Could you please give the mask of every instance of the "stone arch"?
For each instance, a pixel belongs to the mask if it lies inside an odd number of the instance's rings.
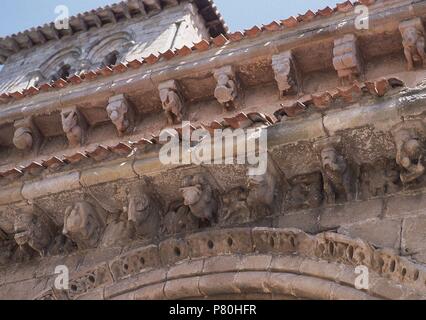
[[[296,229],[246,228],[229,229],[211,230],[190,235],[183,238],[171,238],[156,245],[151,245],[128,252],[91,270],[73,277],[70,283],[71,290],[65,293],[67,299],[87,299],[91,298],[114,299],[176,299],[241,298],[245,297],[291,299],[426,299],[426,268],[388,250],[378,249],[359,239],[352,239],[339,234],[327,232],[312,236]],[[356,266],[365,265],[368,269],[369,287],[361,290],[356,289],[356,278],[360,275],[355,272]],[[63,298],[60,293],[51,290],[44,293],[41,298]]]
[[[81,55],[81,49],[74,47],[68,47],[56,53],[47,59],[40,67],[41,72],[46,79],[52,79],[52,77],[57,76],[61,69],[65,67],[68,69],[67,73],[72,74],[76,73],[79,69],[79,63]]]
[[[86,58],[94,65],[98,66],[102,66],[106,58],[112,53],[117,53],[117,63],[123,61],[125,55],[130,47],[134,45],[133,37],[130,33],[126,32],[118,32],[103,38],[92,45],[89,50]]]

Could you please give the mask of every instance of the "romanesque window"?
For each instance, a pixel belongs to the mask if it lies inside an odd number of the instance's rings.
[[[119,58],[119,54],[118,51],[114,51],[110,53],[104,58],[102,65],[105,66],[111,67],[115,65],[117,62]]]
[[[42,74],[47,80],[54,81],[58,80],[62,78],[65,79],[77,71],[78,71],[80,63],[81,55],[81,51],[79,48],[71,47],[62,50],[56,53],[48,59],[40,66],[40,70]]]
[[[67,64],[62,66],[61,66],[58,71],[51,76],[51,81],[55,81],[61,79],[66,79],[70,76],[71,70],[71,66]]]

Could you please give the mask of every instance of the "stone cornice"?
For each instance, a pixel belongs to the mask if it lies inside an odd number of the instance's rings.
[[[111,182],[122,179],[129,179],[166,171],[170,168],[161,164],[158,157],[158,151],[161,145],[155,137],[152,141],[144,139],[135,142],[132,146],[123,143],[108,148],[101,146],[88,152],[81,152],[62,158],[53,157],[39,166],[37,174],[22,175],[37,166],[37,162],[25,169],[16,167],[13,172],[4,172],[3,177],[10,180],[9,187],[4,187],[0,193],[0,205],[7,205],[22,201],[31,201],[37,198],[107,182]],[[407,90],[401,94],[396,94],[376,103],[370,101],[366,106],[356,106],[322,114],[311,114],[305,117],[275,123],[265,127],[268,134],[268,150],[278,149],[283,146],[303,142],[312,142],[322,138],[333,136],[343,131],[364,127],[371,127],[378,132],[389,132],[404,119],[424,119],[425,106],[425,87],[421,86],[415,89]],[[388,157],[387,153],[381,156]],[[90,178],[94,173],[94,179]],[[132,158],[127,157],[133,154]]]
[[[115,66],[106,70],[93,70],[78,76],[71,76],[68,80],[61,79],[51,84],[44,84],[36,88],[32,87],[22,92],[3,93],[0,97],[0,102],[19,105],[19,101],[25,101],[29,96],[33,101],[36,95],[45,95],[45,91],[67,90],[63,88],[83,83],[87,86],[87,82],[101,79],[103,87],[108,88],[111,81],[116,85],[114,78],[121,79],[122,73],[134,76],[133,69],[143,68],[144,72],[143,80],[161,71],[161,78],[166,77],[170,78],[200,70],[200,65],[203,70],[208,70],[228,64],[233,64],[256,57],[274,54],[302,46],[309,42],[314,42],[334,38],[338,35],[352,33],[361,35],[366,34],[366,30],[357,30],[354,23],[356,15],[351,4],[351,9],[346,14],[327,17],[323,20],[309,20],[304,23],[297,24],[271,30],[265,29],[252,35],[247,31],[246,35],[237,38],[230,35],[220,35],[209,40],[204,40],[190,48],[186,47],[173,51],[169,50],[159,54]],[[399,22],[413,17],[408,5],[411,1],[397,2],[391,1],[372,6],[370,14],[370,24],[374,34],[394,29],[398,30]],[[426,11],[426,3],[421,0],[412,5],[417,16],[423,16]],[[392,14],[382,15],[387,10],[392,10]],[[193,60],[197,67],[194,71]],[[166,72],[166,68],[175,72]],[[104,81],[105,77],[112,80]],[[369,30],[368,35],[372,35]],[[210,58],[215,55],[215,59]]]

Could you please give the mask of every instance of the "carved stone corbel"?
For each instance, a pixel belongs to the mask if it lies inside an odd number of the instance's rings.
[[[14,238],[18,245],[26,250],[28,247],[35,251],[41,256],[46,256],[50,247],[54,242],[55,232],[52,222],[48,220],[48,218],[35,214],[35,208],[32,206],[17,210],[15,214],[14,229],[15,233]]]
[[[214,78],[216,79],[217,83],[214,94],[219,103],[220,103],[224,106],[226,110],[235,108],[235,100],[238,95],[238,84],[235,72],[232,66],[226,66],[219,69],[214,70]]]
[[[70,146],[72,147],[76,147],[80,146],[83,142],[84,134],[87,127],[86,122],[81,114],[76,107],[71,107],[73,108],[66,109],[61,112],[62,126],[64,131],[66,135]]]
[[[136,237],[141,239],[152,238],[158,235],[161,219],[161,209],[158,202],[151,193],[146,190],[142,185],[131,189],[128,194],[128,205],[127,210],[128,216],[128,220],[134,227]]]
[[[19,120],[14,123],[15,130],[13,140],[14,145],[20,150],[28,151],[33,150],[37,151],[41,143],[41,136],[40,132],[34,123],[32,118],[30,117],[25,119]]]
[[[345,83],[346,81],[351,82],[362,73],[362,68],[361,58],[357,43],[357,37],[353,34],[348,34],[341,38],[334,40],[333,59],[333,63],[334,67],[337,72],[340,79],[342,83]]]
[[[425,149],[421,141],[420,137],[426,130],[424,122],[414,120],[405,122],[397,126],[393,131],[393,135],[395,140],[396,150],[396,162],[401,169],[400,178],[404,185],[413,182],[421,177],[425,174],[426,168],[425,170],[424,159]]]
[[[178,83],[174,80],[170,80],[162,83],[159,85],[159,89],[160,97],[162,103],[163,109],[165,112],[167,119],[169,125],[177,124],[182,122],[184,114],[184,105],[182,95],[180,91]]]
[[[340,137],[331,137],[319,141],[314,144],[314,148],[318,154],[320,159],[323,178],[323,182],[325,197],[328,204],[335,204],[336,202],[349,201],[353,200],[355,192],[354,189],[355,183],[355,179],[352,168],[342,155],[338,154],[337,147],[341,142]]]
[[[277,201],[277,189],[279,181],[278,180],[279,174],[268,160],[268,166],[266,171],[264,174],[260,175],[249,176],[248,181],[247,188],[248,192],[247,201],[249,208],[250,206],[251,214],[252,218],[255,218],[267,216],[271,214]]]
[[[212,223],[216,220],[217,215],[218,203],[213,191],[212,187],[206,178],[202,174],[198,174],[193,176],[188,176],[183,179],[182,186],[180,190],[184,199],[184,204],[190,208],[192,214],[196,217],[204,221]]]
[[[81,250],[97,247],[105,228],[105,220],[97,209],[91,204],[85,201],[75,203],[73,206],[68,207],[65,211],[63,233],[65,235],[73,241],[78,247]]]
[[[288,95],[293,95],[297,94],[301,92],[301,76],[296,64],[296,62],[292,52],[290,51],[286,51],[272,57],[272,65],[277,83],[279,88],[281,97]]]
[[[106,109],[107,110],[108,116],[115,126],[118,132],[119,136],[121,136],[128,132],[131,132],[134,126],[135,114],[134,110],[131,104],[123,94],[122,94],[111,97],[109,100],[109,103]]]
[[[426,66],[425,41],[425,30],[422,22],[420,18],[416,18],[408,21],[401,22],[399,27],[403,40],[404,53],[407,61],[407,66],[408,70],[414,70],[416,63],[424,67]]]

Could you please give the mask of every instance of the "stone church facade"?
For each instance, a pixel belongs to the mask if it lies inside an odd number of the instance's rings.
[[[231,34],[211,0],[130,0],[70,17],[70,28],[59,30],[51,23],[0,39],[0,178],[0,299],[354,299],[426,299],[426,99],[425,42],[426,0],[365,0],[354,3],[350,1]],[[184,131],[253,129],[267,134],[267,168],[261,176],[248,176],[249,164],[163,164],[158,156],[165,144],[159,135],[165,128],[174,129],[177,140],[185,140]],[[69,288],[58,288],[58,267],[69,271]],[[357,27],[360,9],[368,10],[368,29]],[[367,270],[367,286],[359,287],[360,266]]]

